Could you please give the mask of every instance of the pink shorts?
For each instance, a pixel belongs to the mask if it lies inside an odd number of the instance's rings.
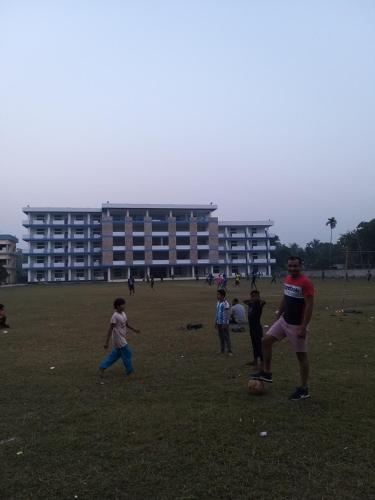
[[[300,325],[294,325],[287,323],[284,319],[282,315],[270,328],[266,335],[271,336],[280,341],[287,337],[293,348],[295,352],[307,352],[307,339],[298,337],[298,333],[301,327]]]

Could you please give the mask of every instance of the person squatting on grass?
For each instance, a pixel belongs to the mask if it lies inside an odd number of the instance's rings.
[[[248,319],[250,332],[250,336],[253,350],[253,361],[247,364],[253,366],[257,366],[258,360],[262,366],[263,360],[262,345],[263,329],[261,323],[261,318],[263,307],[265,306],[266,302],[260,299],[260,294],[258,290],[252,290],[250,293],[250,300],[246,300],[242,301],[248,306]]]
[[[304,275],[301,272],[302,263],[300,258],[292,256],[288,260],[288,275],[284,282],[284,295],[277,313],[278,318],[263,339],[264,371],[263,369],[251,375],[250,378],[267,382],[272,382],[271,364],[272,356],[272,349],[275,342],[280,341],[286,337],[289,341],[294,349],[299,363],[301,380],[301,384],[290,397],[291,400],[298,400],[310,397],[308,386],[309,365],[307,353],[307,327],[312,317],[314,296],[314,288],[312,282]]]
[[[125,300],[122,298],[116,298],[113,304],[114,312],[110,320],[110,326],[108,331],[104,348],[107,349],[109,344],[110,337],[112,337],[113,350],[101,363],[99,367],[99,374],[102,379],[105,370],[119,359],[121,358],[123,362],[126,374],[129,375],[134,371],[132,363],[132,351],[127,341],[127,328],[139,334],[140,330],[134,328],[129,325],[125,311]]]
[[[7,323],[7,319],[5,310],[5,306],[2,304],[0,304],[0,328],[10,328],[8,324]]]
[[[225,348],[227,348],[228,355],[232,355],[231,343],[230,339],[229,328],[229,324],[230,306],[228,302],[225,298],[226,294],[225,290],[221,289],[217,291],[217,300],[215,322],[215,327],[218,331],[219,338],[220,344],[220,353],[225,354]]]

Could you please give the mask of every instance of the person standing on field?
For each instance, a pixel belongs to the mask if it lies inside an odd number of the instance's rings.
[[[307,352],[307,327],[312,317],[314,296],[314,288],[312,282],[301,272],[302,262],[299,257],[291,256],[288,260],[288,274],[284,282],[284,294],[279,308],[277,321],[273,324],[268,332],[264,337],[262,342],[264,362],[264,369],[250,375],[250,379],[260,380],[271,383],[272,379],[271,365],[273,344],[280,341],[286,337],[291,344],[296,354],[299,363],[301,384],[290,397],[291,400],[298,400],[310,397],[308,385],[309,368],[309,364]]]
[[[104,346],[105,350],[108,348],[110,337],[112,340],[113,351],[102,361],[99,367],[99,373],[101,380],[103,377],[104,371],[119,359],[122,359],[124,366],[126,375],[131,375],[134,371],[132,363],[132,351],[127,341],[127,329],[128,329],[140,334],[140,330],[136,329],[129,325],[125,311],[125,300],[122,298],[116,298],[113,304],[114,311],[110,321],[110,325]]]
[[[230,337],[229,328],[230,310],[230,306],[226,298],[226,291],[220,288],[217,292],[217,300],[215,322],[215,327],[218,331],[219,338],[220,344],[220,353],[224,354],[226,349],[229,356],[232,356],[231,342]]]

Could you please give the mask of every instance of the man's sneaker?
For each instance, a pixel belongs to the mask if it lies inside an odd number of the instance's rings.
[[[272,383],[272,373],[268,373],[262,370],[261,370],[250,375],[250,379],[256,380],[260,380],[265,382]]]
[[[295,392],[289,397],[290,400],[295,401],[303,399],[306,399],[310,397],[309,391],[307,386],[305,387],[300,387],[296,388]]]

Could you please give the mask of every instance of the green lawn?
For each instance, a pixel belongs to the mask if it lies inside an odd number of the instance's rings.
[[[249,348],[249,332],[232,334],[234,358],[217,356],[218,342],[213,326],[216,292],[202,282],[157,282],[154,292],[144,284],[136,284],[136,296],[128,298],[125,283],[40,286],[0,288],[0,302],[6,304],[11,330],[0,334],[1,400],[0,441],[12,438],[16,440],[0,444],[0,499],[7,499],[147,499],[375,499],[374,451],[375,437],[375,284],[357,280],[346,284],[341,281],[316,282],[317,295],[315,313],[310,329],[311,400],[290,403],[287,398],[298,381],[297,365],[293,354],[286,342],[276,345],[273,370],[275,381],[264,396],[250,396],[247,391]],[[125,295],[129,322],[143,331],[132,335],[130,343],[134,351],[135,377],[126,380],[120,361],[106,372],[106,385],[99,385],[96,369],[105,352],[103,346],[113,299]],[[267,303],[262,323],[270,325],[281,294],[281,285],[271,286],[268,280],[259,286]],[[242,281],[239,291],[229,285],[229,298],[247,298],[249,283]],[[189,334],[180,327],[191,321],[203,322],[205,328]],[[362,315],[334,313],[343,306],[362,309]],[[267,431],[267,437],[259,437],[260,431]]]

